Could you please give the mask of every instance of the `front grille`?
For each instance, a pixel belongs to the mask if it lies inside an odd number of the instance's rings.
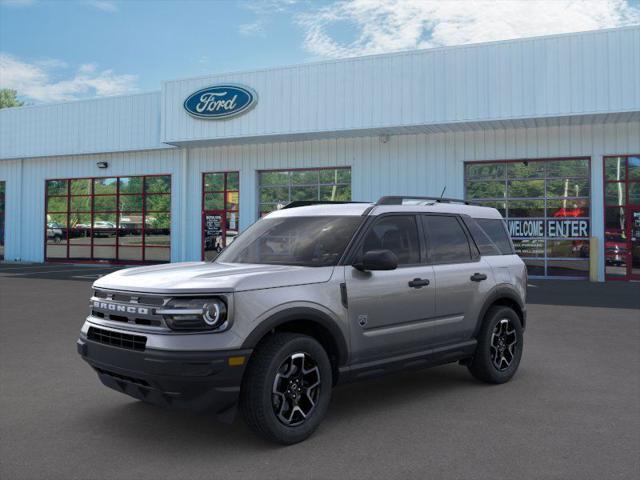
[[[145,336],[128,334],[98,328],[94,327],[90,327],[88,331],[87,338],[90,340],[103,344],[131,350],[141,351],[145,350],[147,338]]]
[[[126,323],[161,329],[167,329],[163,316],[155,313],[157,309],[163,307],[170,299],[165,297],[106,291],[96,289],[90,302],[91,316],[117,322]]]

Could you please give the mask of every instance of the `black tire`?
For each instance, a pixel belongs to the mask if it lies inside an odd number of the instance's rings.
[[[286,445],[297,443],[306,439],[314,432],[325,416],[331,398],[332,380],[332,368],[326,351],[316,340],[309,336],[292,333],[277,333],[269,336],[258,345],[247,367],[242,384],[240,398],[240,408],[249,427],[259,435],[270,441]],[[289,386],[295,377],[295,373],[306,370],[294,366],[291,359],[295,356],[299,359],[301,353],[308,355],[299,360],[310,369],[310,378],[314,378],[316,367],[319,377],[315,380],[305,381],[307,387],[313,382],[318,384],[317,388],[302,389],[306,393],[298,394],[294,391],[295,399],[285,394],[274,394],[277,374],[279,378],[277,385]],[[276,413],[277,408],[281,416],[293,412],[291,424],[287,424]],[[295,412],[298,402],[302,405],[300,409],[308,410],[306,418],[302,418],[300,411]],[[306,396],[309,392],[313,393],[315,402]]]
[[[516,372],[521,359],[523,348],[523,332],[520,319],[513,309],[503,306],[496,306],[490,308],[485,317],[477,339],[478,343],[474,357],[467,366],[471,374],[477,379],[487,383],[498,384],[504,383],[510,380]],[[497,332],[511,332],[510,328],[515,332],[511,335],[498,334]],[[509,350],[509,345],[514,338],[516,343]],[[498,345],[497,349],[492,343]]]

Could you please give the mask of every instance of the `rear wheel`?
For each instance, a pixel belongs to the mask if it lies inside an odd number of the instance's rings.
[[[327,353],[317,341],[309,336],[290,333],[281,333],[269,336],[258,346],[248,366],[243,381],[240,402],[240,407],[249,426],[258,434],[271,441],[283,444],[293,444],[308,438],[320,424],[327,410],[331,396],[332,382],[332,369]]]
[[[484,382],[498,384],[507,382],[513,377],[521,360],[523,344],[523,334],[520,320],[515,311],[508,307],[498,306],[489,308],[477,339],[478,343],[474,357],[468,364],[468,369],[474,377]]]

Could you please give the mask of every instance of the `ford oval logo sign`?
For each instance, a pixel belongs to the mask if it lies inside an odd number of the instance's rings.
[[[184,108],[191,116],[204,119],[224,119],[244,113],[253,107],[257,101],[257,94],[251,89],[245,86],[229,84],[211,86],[197,91],[190,95],[184,102]]]

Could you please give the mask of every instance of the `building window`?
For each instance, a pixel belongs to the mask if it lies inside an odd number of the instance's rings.
[[[590,201],[590,160],[586,157],[585,158],[553,159],[491,162],[469,162],[465,164],[465,198],[476,203],[497,208],[506,219],[508,228],[516,250],[526,263],[530,275],[535,276],[586,278],[589,272]]]
[[[346,201],[351,200],[351,168],[330,168],[299,170],[275,170],[259,172],[259,209],[260,217],[283,206],[292,201],[305,200]]]
[[[171,177],[167,175],[148,176],[64,179],[46,181],[46,225],[45,229],[46,247],[45,256],[46,260],[110,261],[128,263],[170,262],[171,195]]]
[[[213,172],[203,174],[202,224],[202,259],[207,261],[215,258],[223,248],[233,241],[239,231],[239,172]]]
[[[4,181],[0,181],[0,260],[4,260],[5,244],[5,194],[6,184]]]
[[[605,226],[604,231],[605,271],[607,280],[640,280],[640,155],[604,157],[604,216]]]

